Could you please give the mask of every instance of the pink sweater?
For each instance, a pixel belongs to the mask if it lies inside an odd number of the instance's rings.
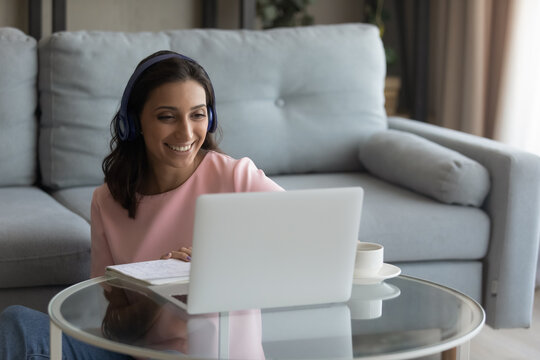
[[[114,200],[106,184],[99,187],[94,191],[91,207],[91,277],[103,275],[107,265],[119,264],[157,259],[168,252],[192,245],[193,224],[196,199],[199,195],[209,193],[244,192],[283,191],[281,187],[265,176],[264,172],[258,169],[250,159],[244,158],[236,160],[226,155],[210,151],[204,158],[192,176],[183,184],[177,188],[165,193],[143,197],[140,201],[135,219],[129,218],[126,210]]]

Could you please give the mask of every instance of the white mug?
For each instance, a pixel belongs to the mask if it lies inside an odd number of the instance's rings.
[[[383,266],[383,257],[384,247],[381,245],[376,243],[362,242],[359,241],[357,247],[355,265],[354,277],[363,278],[367,278],[375,276]]]

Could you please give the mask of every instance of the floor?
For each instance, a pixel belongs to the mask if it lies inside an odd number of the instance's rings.
[[[533,318],[531,328],[527,329],[511,329],[495,330],[487,326],[484,327],[480,333],[471,341],[470,356],[470,360],[482,360],[486,359],[495,360],[523,360],[540,359],[540,289],[537,288],[535,295]]]

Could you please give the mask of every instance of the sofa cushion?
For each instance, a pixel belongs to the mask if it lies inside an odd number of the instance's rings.
[[[365,241],[382,242],[388,247],[385,251],[385,256],[392,261],[405,261],[454,259],[477,260],[484,257],[488,245],[490,228],[489,219],[483,210],[468,207],[450,206],[380,180],[373,176],[365,173],[335,173],[331,174],[321,174],[277,176],[271,178],[289,190],[293,189],[359,186],[364,188],[365,194],[359,239]],[[90,204],[95,186],[58,190],[52,194],[55,199],[72,211],[80,215],[90,223]]]
[[[316,188],[360,186],[364,189],[364,201],[359,236],[359,240],[380,243],[385,246],[385,260],[392,262],[407,261],[462,260],[476,260],[484,258],[488,248],[490,233],[490,220],[486,213],[479,208],[449,205],[383,181],[367,173],[342,173],[338,174],[322,174],[279,176],[271,178],[287,190],[307,188]]]
[[[90,223],[91,217],[91,204],[93,193],[97,186],[89,186],[87,187],[79,187],[63,189],[53,192],[52,195],[56,200],[73,212],[77,214]]]
[[[36,41],[19,30],[11,28],[0,28],[0,150],[0,186],[32,185],[35,181],[37,169],[37,125],[35,114],[37,103],[37,71],[38,67]]]
[[[0,253],[0,284],[1,288],[70,284],[87,279],[89,275],[90,263],[90,226],[85,220],[68,210],[43,191],[34,187],[7,187],[0,189]]]
[[[383,94],[385,71],[384,51],[378,32],[374,26],[361,24],[344,24],[261,31],[205,30],[181,30],[151,33],[73,32],[55,34],[40,43],[40,100],[42,111],[40,138],[40,161],[44,185],[54,188],[99,185],[103,180],[100,163],[108,151],[110,122],[119,105],[124,86],[138,62],[151,53],[161,49],[170,49],[194,58],[204,66],[212,79],[216,93],[218,119],[224,133],[221,148],[234,157],[249,156],[268,174],[359,170],[357,147],[373,133],[387,128]]]
[[[444,203],[475,206],[481,206],[490,188],[490,180],[488,170],[479,163],[453,150],[444,147],[414,134],[395,130],[389,130],[376,133],[360,147],[359,157],[366,168],[373,174],[383,179],[410,189],[431,197]]]

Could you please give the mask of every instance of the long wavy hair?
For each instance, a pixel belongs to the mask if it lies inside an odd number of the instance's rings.
[[[135,218],[138,202],[149,168],[144,140],[138,130],[136,139],[121,141],[116,124],[118,119],[118,111],[112,121],[110,126],[112,138],[110,142],[110,154],[106,156],[102,163],[102,169],[105,176],[104,180],[108,187],[115,201],[127,210],[129,218]],[[134,83],[128,103],[128,113],[135,115],[136,128],[140,130],[140,115],[150,93],[158,87],[166,83],[190,80],[198,82],[205,89],[207,106],[216,106],[212,102],[214,98],[213,89],[211,82],[207,74],[201,66],[195,62],[177,57],[160,61],[152,65],[142,73]],[[201,149],[219,151],[214,134],[207,133]],[[167,51],[159,51],[142,60],[137,66],[156,56],[175,52]],[[219,127],[216,133],[221,134],[221,130]]]

